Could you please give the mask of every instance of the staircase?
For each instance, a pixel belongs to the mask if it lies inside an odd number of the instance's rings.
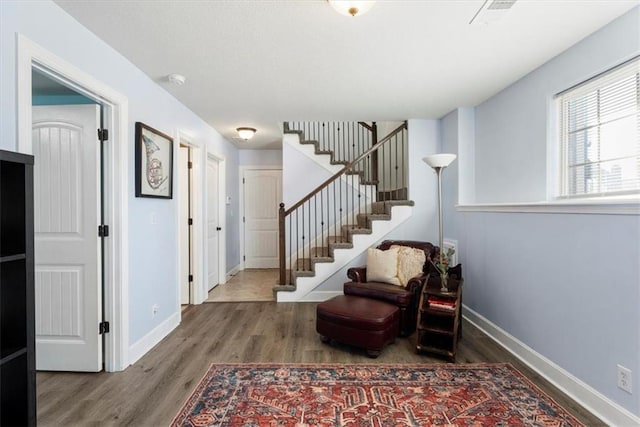
[[[411,216],[413,202],[407,199],[407,130],[406,121],[378,142],[376,123],[354,122],[304,122],[285,123],[285,141],[332,173],[331,177],[288,209],[281,203],[279,232],[280,284],[273,288],[278,301],[296,301],[309,299],[309,294],[337,271],[342,268]]]

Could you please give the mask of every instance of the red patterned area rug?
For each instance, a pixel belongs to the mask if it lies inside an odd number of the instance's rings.
[[[382,427],[393,426],[584,426],[580,422],[545,394],[509,364],[426,365],[320,364],[213,364],[174,420],[171,426],[289,426],[293,427],[324,426]]]

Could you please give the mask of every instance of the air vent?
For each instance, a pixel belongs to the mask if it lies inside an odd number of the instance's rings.
[[[509,9],[513,6],[516,1],[517,0],[495,0],[491,2],[487,8],[487,10],[502,10]]]
[[[517,0],[486,0],[469,23],[472,24],[488,24],[502,19],[506,13],[510,10]]]

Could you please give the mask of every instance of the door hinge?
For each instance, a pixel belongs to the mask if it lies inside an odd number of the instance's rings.
[[[218,231],[221,231],[223,229],[220,227],[216,227],[217,232]]]
[[[189,161],[188,164],[188,169],[192,169],[193,167],[193,162]]]
[[[245,184],[245,178],[243,177],[242,183]]]
[[[193,282],[193,276],[191,273],[188,277],[188,281],[191,282]]]
[[[109,226],[103,224],[98,226],[98,236],[101,237],[108,237],[109,235]]]
[[[108,321],[104,321],[100,323],[99,324],[99,334],[105,334],[110,332],[110,325]]]
[[[243,215],[243,223],[245,223],[245,218]]]
[[[193,220],[194,219],[190,218],[188,220],[188,225],[193,225]]]
[[[107,141],[108,139],[108,129],[99,129],[97,130],[98,134],[98,139],[101,141]]]
[[[243,255],[243,261],[246,261],[246,256]]]

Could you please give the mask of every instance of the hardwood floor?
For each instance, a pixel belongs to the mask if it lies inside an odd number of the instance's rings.
[[[38,422],[39,426],[103,426],[107,425],[156,426],[168,425],[212,363],[271,362],[340,363],[444,363],[439,359],[415,353],[415,336],[400,339],[385,349],[377,359],[370,359],[360,350],[344,346],[332,346],[321,343],[315,331],[315,303],[242,302],[238,303],[212,303],[189,307],[184,311],[181,325],[139,361],[122,372],[89,374],[41,372],[37,374]],[[463,327],[463,336],[458,349],[457,363],[498,362],[510,362],[560,404],[589,426],[603,425],[599,420],[551,386],[466,321]]]

